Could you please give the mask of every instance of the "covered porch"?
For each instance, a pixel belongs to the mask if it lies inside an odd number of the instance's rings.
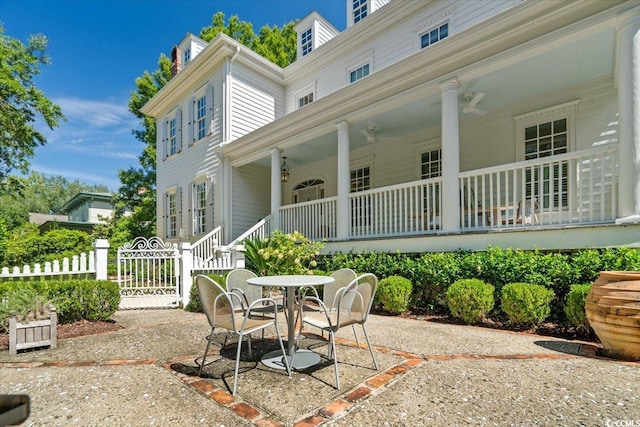
[[[330,249],[385,248],[450,248],[485,247],[506,231],[511,236],[498,241],[522,243],[519,247],[541,246],[526,236],[548,236],[561,248],[574,245],[560,229],[573,234],[570,238],[587,246],[629,244],[627,225],[637,231],[640,220],[640,167],[636,153],[640,152],[640,129],[637,124],[640,71],[634,64],[638,41],[633,38],[640,27],[640,11],[609,10],[572,23],[548,21],[544,30],[524,24],[516,30],[521,39],[498,37],[493,44],[477,46],[466,33],[410,57],[309,104],[219,149],[227,172],[223,212],[226,242],[279,229],[285,232],[296,230],[315,240],[326,240]],[[499,19],[490,21],[482,31],[499,33],[504,22]]]

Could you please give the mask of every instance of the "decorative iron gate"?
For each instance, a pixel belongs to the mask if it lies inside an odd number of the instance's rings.
[[[180,256],[177,244],[162,241],[159,237],[149,238],[138,237],[117,249],[117,270],[121,297],[120,308],[176,308],[180,302],[179,267],[179,260]]]

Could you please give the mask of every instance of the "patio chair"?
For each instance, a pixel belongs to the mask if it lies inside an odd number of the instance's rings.
[[[539,224],[537,213],[539,212],[539,204],[536,197],[526,199],[522,199],[518,202],[516,214],[515,218],[507,218],[502,221],[503,225],[526,224]]]
[[[360,324],[363,330],[368,347],[376,370],[378,370],[378,366],[365,326],[373,301],[378,281],[375,275],[368,273],[355,278],[348,286],[338,290],[334,299],[335,303],[332,311],[319,298],[308,296],[303,298],[302,303],[300,329],[305,323],[328,332],[330,340],[327,358],[333,358],[336,381],[336,388],[340,389],[337,354],[335,342],[335,334],[340,328],[351,325],[355,335],[355,325]],[[320,305],[321,311],[311,311],[304,309],[308,300]],[[360,347],[358,339],[356,334],[356,342],[359,349]],[[297,338],[297,344],[299,344],[301,332]]]
[[[240,357],[243,339],[246,335],[248,343],[249,357],[252,357],[252,352],[250,334],[274,325],[283,355],[286,354],[281,335],[278,327],[276,303],[272,298],[260,298],[246,307],[242,298],[236,293],[226,291],[215,281],[205,275],[198,275],[195,279],[202,306],[211,327],[211,333],[206,337],[207,343],[201,362],[195,361],[199,368],[198,376],[202,374],[209,348],[214,338],[215,328],[221,328],[236,334],[238,338],[232,395],[236,394]],[[251,314],[253,309],[260,306],[270,306],[274,317],[256,317]],[[287,358],[283,357],[288,375],[291,376],[291,369]]]
[[[233,270],[227,275],[225,280],[227,291],[237,293],[243,298],[244,302],[247,306],[260,299],[263,298],[262,291],[262,287],[248,284],[247,279],[258,277],[255,273],[247,269],[239,268]],[[252,313],[259,313],[264,314],[272,312],[272,308],[269,306],[257,306],[252,309]],[[283,304],[277,304],[277,311],[283,311]],[[269,298],[273,298],[270,294]]]
[[[335,282],[323,286],[323,296],[321,299],[326,307],[332,311],[334,308],[336,295],[340,289],[348,286],[351,282],[357,278],[357,274],[352,269],[346,268],[342,268],[331,273],[330,277],[334,278]],[[313,287],[301,287],[298,291],[300,301],[306,293],[311,293],[316,298],[320,299],[317,289]],[[320,307],[313,305],[306,305],[305,309],[309,311],[319,311]],[[299,317],[300,310],[297,315],[296,322]],[[322,331],[322,337],[324,337],[324,331]]]

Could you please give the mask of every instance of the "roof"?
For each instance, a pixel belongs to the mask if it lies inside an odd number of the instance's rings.
[[[67,213],[73,210],[79,206],[88,202],[93,201],[101,201],[111,203],[113,195],[110,193],[103,193],[83,192],[78,193],[68,201],[61,207],[61,212]]]

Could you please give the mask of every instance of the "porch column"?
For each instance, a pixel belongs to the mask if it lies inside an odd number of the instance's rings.
[[[337,227],[337,238],[341,240],[347,240],[349,237],[349,232],[350,212],[348,198],[350,191],[350,157],[349,136],[348,132],[349,124],[346,120],[336,124],[338,132],[337,159],[337,211],[336,215]]]
[[[617,28],[619,45],[618,54],[618,73],[617,77],[618,87],[619,119],[619,166],[618,189],[619,210],[617,224],[640,222],[640,12],[637,8],[634,13],[620,20]]]
[[[223,235],[223,242],[218,242],[219,246],[232,240],[232,199],[231,195],[232,191],[231,186],[232,168],[229,161],[226,160],[224,154],[221,152],[217,152],[217,156],[220,162],[221,170],[220,176],[221,200],[222,209],[221,210],[220,225],[222,225]],[[215,216],[212,222],[212,227],[215,228]]]
[[[460,229],[460,213],[459,164],[459,139],[458,106],[458,95],[457,90],[460,86],[458,80],[454,78],[440,84],[442,101],[441,147],[442,153],[442,186],[441,191],[442,205],[440,211],[440,218],[443,231],[456,231]]]
[[[279,214],[279,210],[281,206],[281,182],[280,178],[281,158],[281,150],[277,148],[270,149],[271,157],[271,218],[272,230],[280,229]]]

